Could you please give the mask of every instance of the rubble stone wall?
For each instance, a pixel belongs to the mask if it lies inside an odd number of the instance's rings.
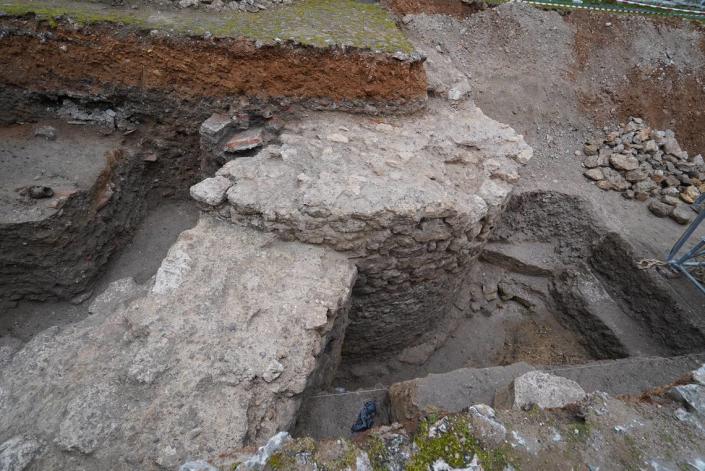
[[[531,150],[512,129],[491,120],[469,102],[452,107],[438,100],[424,116],[375,122],[367,118],[332,113],[322,114],[287,125],[280,136],[281,145],[268,145],[255,156],[230,160],[213,177],[192,188],[192,195],[207,207],[235,223],[278,234],[283,239],[325,245],[345,254],[358,265],[359,275],[354,290],[353,309],[345,347],[347,354],[368,355],[404,348],[414,343],[452,306],[453,294],[463,269],[478,255],[518,178],[518,168],[531,157]]]

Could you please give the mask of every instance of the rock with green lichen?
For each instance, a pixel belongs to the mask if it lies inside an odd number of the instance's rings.
[[[289,443],[268,462],[267,469],[300,471],[313,469],[394,471],[499,470],[631,469],[643,469],[656,463],[664,469],[694,469],[705,460],[704,429],[701,416],[685,413],[678,402],[657,394],[641,402],[628,398],[619,399],[600,392],[590,394],[578,403],[565,408],[543,409],[536,406],[526,410],[517,409],[497,410],[482,404],[472,406],[465,412],[449,415],[430,415],[404,424],[378,427],[352,441],[346,439],[317,441],[307,438],[298,438]]]

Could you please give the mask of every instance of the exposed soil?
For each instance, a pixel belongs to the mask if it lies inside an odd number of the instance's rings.
[[[535,192],[522,194],[513,198],[483,255],[483,262],[476,263],[466,275],[463,287],[454,303],[458,310],[457,318],[437,323],[435,338],[425,344],[412,346],[400,354],[368,361],[345,358],[335,384],[350,389],[391,383],[465,367],[481,368],[523,361],[535,365],[563,365],[583,363],[593,360],[645,355],[665,356],[701,351],[705,334],[693,324],[693,319],[663,283],[636,268],[637,257],[628,243],[617,234],[607,233],[603,223],[596,219],[587,200],[556,193]]]
[[[674,129],[677,138],[691,155],[704,152],[701,118],[705,64],[702,26],[685,21],[585,12],[562,14],[518,4],[507,4],[475,14],[463,21],[447,16],[416,15],[405,27],[416,45],[426,50],[439,48],[470,81],[472,98],[485,113],[521,132],[534,150],[534,157],[524,170],[516,191],[548,190],[574,194],[586,199],[609,229],[619,233],[636,246],[640,257],[663,258],[683,230],[676,222],[655,218],[643,204],[606,193],[584,179],[581,161],[574,153],[604,125],[616,126],[622,117],[628,114],[643,116],[655,127]],[[671,287],[682,292],[696,313],[705,309],[705,302],[697,292],[676,280]],[[651,80],[660,74],[665,74],[664,80]]]
[[[198,208],[189,201],[176,201],[164,201],[148,210],[129,243],[111,259],[92,292],[92,295],[79,304],[74,304],[67,301],[58,301],[40,302],[22,301],[16,307],[3,310],[0,316],[0,339],[16,338],[26,342],[39,332],[53,326],[62,326],[79,321],[89,315],[88,308],[94,298],[102,292],[109,283],[132,276],[138,284],[142,284],[155,274],[168,250],[181,232],[196,225],[198,214]]]
[[[661,20],[616,16],[606,17],[582,11],[566,16],[567,21],[575,27],[575,65],[571,76],[581,86],[579,97],[582,110],[589,116],[593,116],[599,126],[614,124],[615,120],[626,121],[629,116],[640,116],[657,128],[675,129],[685,149],[693,153],[705,152],[705,136],[702,131],[705,121],[705,77],[703,70],[705,51],[705,28],[694,22],[689,24],[672,19]],[[596,77],[600,79],[598,87],[587,82]],[[646,42],[651,35],[653,43]],[[639,34],[630,36],[635,31]]]
[[[51,197],[48,203],[23,196],[21,192],[3,194],[0,227],[0,302],[24,299],[43,300],[55,298],[71,299],[88,289],[106,261],[126,240],[143,213],[145,188],[141,179],[140,164],[129,147],[116,146],[116,139],[98,142],[90,129],[72,130],[60,125],[58,132],[66,132],[54,142],[45,142],[42,137],[33,137],[29,125],[4,128],[2,150],[8,174],[20,187],[37,184],[47,188]]]
[[[68,89],[78,92],[100,95],[117,88],[174,93],[183,98],[230,96],[240,94],[263,98],[286,98],[294,100],[319,100],[321,105],[364,100],[370,103],[379,102],[381,107],[416,106],[425,96],[425,75],[421,62],[397,60],[383,54],[335,52],[284,46],[257,48],[252,42],[229,39],[205,40],[201,38],[153,37],[144,32],[117,30],[107,26],[86,27],[79,29],[62,26],[51,28],[44,21],[2,18],[0,27],[6,32],[0,45],[0,81],[6,84],[41,92],[54,92]]]
[[[522,361],[535,365],[559,365],[584,363],[593,359],[580,345],[575,343],[575,336],[553,319],[549,320],[539,321],[532,319],[528,319],[507,327],[508,332],[503,346],[502,355],[498,360],[498,365],[508,365]]]
[[[438,14],[449,15],[461,18],[469,16],[474,13],[481,10],[480,6],[474,3],[468,3],[458,0],[384,0],[383,4],[396,14],[401,15],[426,13],[424,14]]]

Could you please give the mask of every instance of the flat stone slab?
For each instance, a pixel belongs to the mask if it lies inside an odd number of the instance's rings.
[[[470,405],[477,403],[493,404],[498,407],[512,407],[508,391],[514,379],[529,371],[538,370],[576,382],[587,393],[602,391],[613,395],[640,394],[644,391],[675,382],[705,361],[705,354],[693,354],[667,358],[662,357],[632,358],[600,361],[571,366],[549,367],[532,366],[525,363],[516,363],[511,365],[485,368],[464,368],[440,374],[432,374],[425,377],[394,384],[389,389],[393,420],[403,420],[421,412],[439,410],[447,412],[459,412]]]
[[[493,242],[486,245],[480,257],[489,263],[503,267],[513,272],[533,276],[550,276],[554,271],[559,263],[555,248],[552,244],[527,242],[510,244],[504,243]]]
[[[309,242],[327,242],[326,237],[339,250],[361,249],[367,242],[354,240],[354,234],[369,231],[375,227],[392,229],[395,222],[406,219],[416,221],[456,217],[468,226],[474,224],[503,202],[517,179],[519,167],[531,158],[532,150],[510,127],[489,119],[476,107],[467,102],[455,108],[448,106],[433,106],[421,116],[388,119],[385,123],[340,113],[322,113],[287,126],[281,136],[282,146],[269,146],[252,159],[237,159],[229,162],[217,173],[237,183],[228,191],[228,199],[233,208],[233,217],[256,215],[263,219],[263,224],[282,229],[312,220],[320,222],[292,228],[296,236]],[[417,241],[424,242],[443,239],[445,228],[432,225],[420,234],[411,234]],[[347,244],[333,240],[336,232],[351,235]]]
[[[506,366],[501,366],[486,368],[465,368],[441,374],[432,374],[425,377],[394,384],[389,389],[393,420],[401,421],[413,418],[420,413],[433,411],[458,412],[474,404],[493,404],[496,392],[509,386],[515,378],[534,369],[531,365],[522,362]]]
[[[579,384],[571,380],[539,371],[532,371],[524,374],[514,380],[513,385],[513,402],[512,407],[516,409],[522,409],[536,405],[541,408],[559,408],[582,400],[586,394]]]
[[[206,459],[252,443],[260,444],[276,432],[292,426],[304,392],[325,386],[332,377],[339,357],[355,269],[345,257],[320,247],[279,241],[272,235],[237,227],[203,215],[196,227],[181,234],[163,262],[148,293],[129,300],[129,283],[118,282],[115,295],[106,294],[92,316],[63,330],[54,327],[38,335],[5,363],[0,373],[0,444],[19,436],[12,449],[33,450],[32,466],[37,469],[99,468],[104,469],[149,469],[159,466],[173,469],[190,459]]]

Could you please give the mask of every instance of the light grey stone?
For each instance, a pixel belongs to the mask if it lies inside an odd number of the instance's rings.
[[[638,182],[647,179],[649,175],[646,170],[639,168],[626,172],[625,179],[630,182]]]
[[[30,435],[18,435],[0,444],[0,470],[7,471],[22,471],[26,469],[37,456],[41,453],[42,445],[38,439]]]
[[[263,446],[259,448],[255,454],[236,468],[236,471],[259,471],[263,469],[270,457],[285,445],[291,438],[287,432],[278,432]]]
[[[483,446],[490,447],[496,447],[501,445],[505,440],[507,432],[506,427],[495,418],[495,411],[489,406],[482,404],[470,406],[469,411],[470,419],[473,425],[475,431],[475,435],[481,442]]]
[[[372,471],[374,469],[367,453],[363,451],[357,452],[355,465],[356,467],[356,471]]]
[[[680,224],[685,225],[689,224],[692,220],[694,216],[693,212],[688,206],[682,205],[677,205],[671,213],[670,216],[673,220]]]
[[[644,152],[646,152],[650,154],[654,154],[658,152],[659,148],[658,144],[653,140],[649,140],[644,143]]]
[[[34,128],[33,133],[35,137],[42,137],[46,139],[51,141],[56,140],[57,134],[56,129],[51,126],[38,126]]]
[[[662,146],[664,153],[674,155],[680,154],[681,150],[680,146],[674,137],[666,137],[663,142]]]
[[[651,212],[658,217],[667,217],[671,215],[675,208],[672,206],[656,199],[652,199],[648,206],[648,207]]]
[[[626,155],[618,153],[612,153],[609,159],[610,163],[615,169],[623,171],[629,171],[637,169],[639,167],[639,163],[638,159],[630,155]]]
[[[705,363],[704,365],[699,368],[700,369],[694,370],[692,374],[694,381],[698,384],[705,386]]]
[[[446,100],[434,100],[425,115],[409,117],[390,117],[383,128],[356,115],[322,112],[288,124],[280,136],[281,147],[267,146],[251,158],[228,161],[217,173],[235,183],[227,192],[231,222],[276,233],[284,239],[326,245],[355,259],[361,273],[355,290],[362,295],[354,300],[347,345],[371,355],[375,349],[388,351],[405,347],[409,340],[426,334],[428,322],[446,315],[461,272],[479,253],[485,239],[477,237],[494,225],[504,208],[514,183],[518,180],[520,165],[531,157],[531,148],[509,127],[489,119],[468,100],[450,105]],[[378,333],[372,342],[366,332],[371,329]]]
[[[592,169],[599,166],[600,164],[600,156],[596,155],[586,157],[583,161],[584,168],[585,167],[589,169]]]
[[[671,396],[680,401],[685,405],[687,409],[705,418],[705,386],[698,384],[688,384],[686,385],[681,385],[673,387],[670,392]]]
[[[592,168],[588,170],[583,173],[586,177],[594,181],[597,181],[605,179],[602,169],[598,167],[599,168]]]
[[[653,190],[659,186],[651,179],[647,179],[642,181],[635,183],[634,190],[639,192],[648,193]]]
[[[190,194],[193,199],[202,203],[212,206],[219,206],[225,199],[227,190],[234,184],[230,180],[221,176],[210,177],[194,185],[190,189]]]
[[[224,136],[227,130],[233,126],[233,121],[227,114],[214,114],[201,124],[199,131],[200,135],[207,138],[212,142],[216,142]]]
[[[533,371],[524,374],[514,380],[514,396],[513,407],[518,409],[533,405],[535,404],[541,408],[558,408],[579,401],[585,397],[586,393],[579,384],[571,380],[539,371]]]
[[[153,289],[112,309],[102,309],[79,323],[39,333],[3,365],[0,381],[0,435],[19,429],[54,443],[42,454],[42,466],[48,469],[114,469],[129,460],[146,469],[160,466],[175,469],[194,456],[213,456],[245,445],[245,439],[258,444],[293,423],[303,396],[330,384],[339,359],[355,269],[345,257],[326,248],[278,240],[274,235],[240,227],[203,215],[196,227],[181,234],[160,269],[171,273],[160,289]],[[277,376],[270,384],[260,379],[274,371]]]

